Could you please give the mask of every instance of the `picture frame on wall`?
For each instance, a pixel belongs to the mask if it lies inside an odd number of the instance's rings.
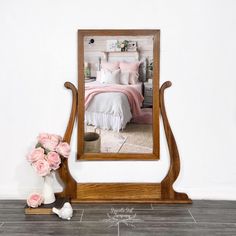
[[[128,44],[128,51],[137,51],[137,42],[135,41],[129,41]]]
[[[106,43],[106,48],[108,52],[118,51],[117,50],[117,46],[118,40],[107,40]]]

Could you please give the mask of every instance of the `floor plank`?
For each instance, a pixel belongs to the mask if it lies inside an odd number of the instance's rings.
[[[10,222],[29,221],[60,221],[62,220],[58,218],[57,215],[25,215],[24,213],[24,209],[18,209],[8,208],[6,209],[0,209],[0,222]],[[80,221],[82,212],[82,210],[75,210],[73,214],[73,218],[70,220],[75,221]]]
[[[207,208],[193,208],[189,210],[196,221],[197,222],[206,222],[225,223],[236,223],[236,209],[225,209],[219,208],[221,209]]]
[[[192,207],[192,204],[151,204],[151,208],[156,210],[163,209],[179,210],[180,209],[188,209]]]
[[[236,201],[219,201],[213,200],[215,201],[209,200],[194,200],[192,204],[151,204],[152,208],[155,209],[167,209],[165,208],[172,209],[182,209],[203,208],[208,208],[227,209],[236,209]]]
[[[104,221],[110,218],[125,218],[129,219],[135,216],[135,219],[142,221],[149,222],[147,221],[166,222],[194,222],[194,221],[188,211],[189,210],[183,209],[175,210],[175,211],[167,209],[157,210],[134,210],[131,212],[119,212],[116,214],[110,210],[109,211],[105,210],[95,210],[85,209],[84,212],[83,217],[83,221]],[[117,210],[121,210],[118,208],[114,209]]]
[[[215,201],[209,200],[196,200],[192,202],[194,203],[190,205],[190,208],[203,208],[226,209],[236,209],[236,201],[231,201],[213,200]]]
[[[108,236],[117,235],[118,231],[117,227],[109,227],[109,225],[105,223],[95,223],[97,222],[89,223],[82,222],[66,221],[59,222],[49,222],[51,223],[43,222],[38,223],[36,222],[30,222],[12,223],[14,222],[8,223],[4,223],[3,227],[0,228],[0,236],[5,235],[4,236],[8,235],[21,236],[37,236],[41,235],[45,236],[50,235],[60,235],[73,236],[77,235],[84,236]]]
[[[118,204],[110,204],[108,203],[104,204],[86,203],[80,203],[78,204],[72,204],[73,209],[99,209],[97,210],[101,209],[110,210],[112,208],[127,208],[140,209],[147,209],[151,210],[152,209],[151,204]]]
[[[122,224],[119,227],[119,232],[120,236],[160,236],[197,236],[211,236],[215,235],[226,236],[231,236],[236,235],[236,225],[232,224],[209,224],[203,223],[199,224],[193,223],[173,223],[147,222],[138,223],[135,227],[130,227],[126,225]]]
[[[24,207],[26,203],[26,201],[24,200],[0,200],[0,209],[10,208],[14,208],[14,209],[18,208],[22,209],[22,205]]]

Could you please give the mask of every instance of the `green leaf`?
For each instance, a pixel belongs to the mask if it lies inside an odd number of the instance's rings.
[[[39,143],[37,143],[35,147],[36,148],[42,147],[43,146]]]

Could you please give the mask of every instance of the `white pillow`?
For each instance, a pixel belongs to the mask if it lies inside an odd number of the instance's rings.
[[[101,76],[100,81],[101,83],[110,84],[120,84],[120,69],[112,71],[104,69],[102,69],[101,72]]]
[[[130,72],[127,71],[123,72],[121,70],[120,77],[120,83],[124,85],[128,85],[129,83]]]
[[[97,71],[96,74],[97,74],[96,79],[96,81],[101,82],[101,71]]]

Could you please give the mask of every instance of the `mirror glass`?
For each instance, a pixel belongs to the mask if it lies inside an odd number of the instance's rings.
[[[84,99],[85,103],[84,122],[84,153],[153,153],[153,131],[152,127],[153,107],[153,92],[152,88],[153,64],[153,36],[149,35],[143,35],[139,36],[84,36]]]

